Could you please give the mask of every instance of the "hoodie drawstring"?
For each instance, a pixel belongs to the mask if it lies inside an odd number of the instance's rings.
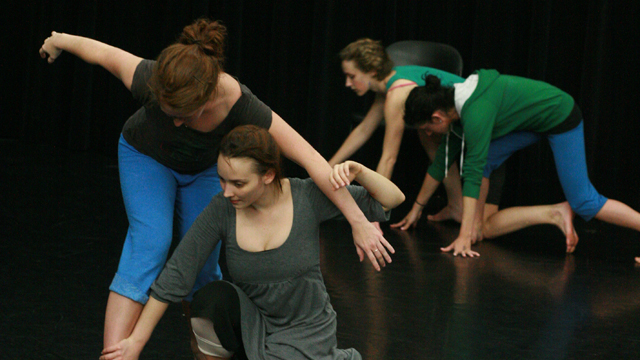
[[[456,136],[460,137],[459,135],[454,132],[453,131],[453,127],[451,123],[449,131],[446,136],[445,151],[445,178],[447,178],[449,165],[448,165],[449,143],[449,137],[451,132],[453,132]],[[464,157],[465,135],[462,131],[462,135],[461,139],[462,139],[460,159],[460,175],[461,177],[463,173]]]

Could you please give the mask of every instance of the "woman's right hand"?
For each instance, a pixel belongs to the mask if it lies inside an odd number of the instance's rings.
[[[353,161],[345,161],[345,162],[338,164],[334,166],[330,178],[330,180],[334,189],[338,189],[345,186],[349,185],[363,169],[363,165]]]
[[[415,203],[414,203],[411,210],[400,222],[390,225],[391,228],[400,228],[400,230],[406,230],[411,227],[415,228],[419,219],[421,218],[423,207]]]
[[[132,338],[127,338],[112,346],[103,349],[99,360],[137,360],[144,346],[145,345],[130,339]]]
[[[54,45],[54,38],[60,36],[60,33],[52,32],[51,36],[45,39],[45,40],[39,51],[40,56],[44,59],[46,58],[49,63],[53,63],[56,59],[62,52],[63,50],[59,48]]]

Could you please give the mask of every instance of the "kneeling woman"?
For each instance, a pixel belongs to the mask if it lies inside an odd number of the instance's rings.
[[[450,87],[442,86],[438,77],[428,76],[425,86],[413,89],[405,104],[405,122],[409,126],[440,134],[452,132],[462,133],[462,140],[450,135],[450,140],[440,145],[435,161],[429,168],[427,177],[418,197],[418,202],[425,203],[444,176],[448,163],[466,148],[463,168],[463,215],[459,237],[442,251],[453,251],[454,255],[471,256],[479,255],[470,246],[477,234],[474,222],[480,196],[484,170],[488,156],[495,157],[494,162],[498,164],[505,160],[514,152],[541,138],[547,138],[552,149],[559,179],[570,209],[564,203],[565,228],[572,230],[571,219],[573,211],[587,221],[593,218],[640,231],[640,214],[622,202],[604,197],[595,189],[589,180],[586,165],[582,116],[579,108],[570,95],[547,83],[519,77],[499,74],[496,70],[479,70],[464,82]],[[482,231],[493,235],[502,234],[541,222],[533,209],[520,208],[500,215],[500,221],[494,221],[497,214],[488,219]],[[501,141],[506,135],[520,131],[535,133],[528,141]],[[567,236],[567,248],[570,253],[577,243],[577,236]]]
[[[196,293],[192,305],[191,321],[200,349],[210,359],[244,358],[257,359],[361,359],[360,354],[355,349],[337,350],[336,329],[336,315],[330,303],[319,266],[319,223],[341,216],[340,210],[323,194],[311,180],[289,179],[281,177],[279,148],[267,130],[248,125],[237,127],[221,140],[218,170],[223,191],[214,198],[194,223],[151,288],[151,295],[131,336],[114,346],[104,349],[101,359],[137,359],[170,302],[178,302],[188,294],[200,269],[219,241],[224,241],[229,272],[234,282],[217,281],[205,286]],[[357,181],[361,186],[348,186],[349,191],[370,221],[388,220],[388,211],[404,201],[404,194],[388,179],[355,162],[347,162],[335,166],[331,181],[336,185]],[[379,250],[373,250],[381,263],[385,264]]]

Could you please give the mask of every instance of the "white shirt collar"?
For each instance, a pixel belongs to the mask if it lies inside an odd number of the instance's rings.
[[[462,83],[457,83],[453,85],[455,89],[454,97],[455,107],[459,115],[461,115],[461,111],[465,103],[470,97],[475,90],[477,86],[479,78],[477,74],[472,74]]]

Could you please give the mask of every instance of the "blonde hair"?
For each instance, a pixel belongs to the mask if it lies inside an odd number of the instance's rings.
[[[393,62],[389,57],[384,48],[379,41],[377,41],[367,38],[363,38],[351,43],[342,49],[339,55],[342,61],[353,61],[358,69],[366,73],[373,71],[376,73],[375,78],[378,80],[382,80],[391,73],[393,66]]]
[[[215,95],[219,76],[223,71],[225,38],[227,34],[226,27],[219,22],[205,19],[200,19],[190,25],[186,26],[176,42],[163,50],[158,58],[149,81],[149,87],[156,97],[159,103],[188,113],[196,110],[202,106]]]

